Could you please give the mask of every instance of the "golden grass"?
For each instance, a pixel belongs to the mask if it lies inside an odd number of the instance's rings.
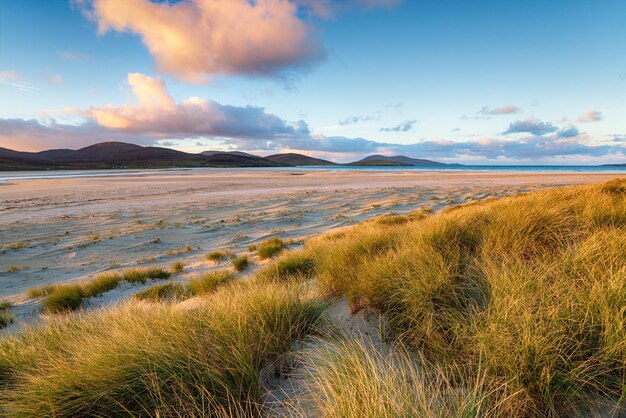
[[[249,267],[250,263],[249,259],[247,255],[243,255],[233,260],[233,267],[237,272],[241,272],[245,270]]]
[[[190,279],[187,284],[188,292],[192,295],[196,296],[209,294],[215,291],[220,287],[233,282],[236,278],[235,274],[227,270],[219,270],[217,271],[211,271],[197,276]]]
[[[323,323],[324,303],[293,286],[273,284],[263,285],[248,283],[229,286],[184,307],[179,305],[130,303],[91,314],[73,315],[28,328],[15,335],[0,340],[0,415],[13,417],[30,416],[216,416],[218,417],[259,415],[262,394],[261,371],[289,351],[294,342],[316,332]]]
[[[229,259],[231,259],[235,257],[234,253],[231,252],[233,251],[225,250],[218,250],[210,253],[206,255],[207,260],[216,262],[220,262]]]
[[[14,305],[9,301],[0,301],[0,329],[4,328],[13,323],[14,321],[14,316],[11,311]]]
[[[326,295],[342,295],[348,298],[354,311],[366,306],[376,307],[386,314],[393,334],[425,357],[434,367],[451,367],[460,371],[455,379],[462,383],[474,378],[486,379],[487,386],[508,382],[499,395],[499,407],[511,412],[510,416],[559,416],[597,413],[600,400],[616,406],[623,401],[626,376],[626,224],[626,181],[617,180],[604,184],[552,190],[487,202],[462,205],[414,222],[370,222],[310,241],[301,256],[313,260],[319,286]],[[339,397],[332,402],[344,402]]]
[[[280,238],[271,238],[257,245],[256,251],[261,259],[266,259],[271,258],[281,253],[286,245]]]

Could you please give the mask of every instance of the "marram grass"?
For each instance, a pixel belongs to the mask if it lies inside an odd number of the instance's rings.
[[[311,240],[299,256],[313,261],[318,284],[325,294],[348,297],[354,312],[368,305],[384,312],[393,335],[436,367],[444,367],[453,371],[449,382],[464,391],[468,380],[479,379],[489,388],[506,383],[492,396],[481,397],[481,411],[508,411],[507,416],[583,416],[608,414],[624,403],[626,394],[626,180],[615,180],[604,184],[550,190],[480,203],[458,206],[424,219],[404,222],[370,222]],[[344,402],[352,403],[339,391],[334,391],[322,402],[335,405],[340,412]],[[372,381],[371,398],[376,396],[376,385]]]
[[[291,285],[244,283],[225,287],[208,296],[177,305],[129,303],[93,314],[80,314],[51,320],[45,324],[27,328],[20,333],[0,340],[0,416],[23,417],[54,416],[58,417],[143,416],[239,416],[259,415],[262,392],[261,371],[289,350],[294,342],[316,332],[323,323],[324,302]]]

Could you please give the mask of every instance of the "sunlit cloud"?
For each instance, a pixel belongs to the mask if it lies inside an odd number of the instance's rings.
[[[487,107],[489,106],[484,106],[477,114],[490,115],[505,115],[518,113],[522,110],[518,106],[512,105],[507,105],[502,107],[492,108]]]
[[[581,115],[577,118],[578,122],[583,123],[597,122],[601,120],[602,120],[603,116],[601,112],[594,110],[589,110],[589,111]]]

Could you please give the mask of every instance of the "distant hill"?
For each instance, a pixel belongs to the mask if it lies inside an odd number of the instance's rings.
[[[362,161],[353,162],[346,165],[353,166],[361,166],[365,167],[370,166],[401,166],[403,167],[408,165],[403,163],[393,161],[385,160],[369,160],[365,161],[361,160]]]
[[[424,159],[417,159],[404,156],[393,156],[375,155],[371,155],[351,164],[354,165],[367,165],[371,166],[376,165],[392,165],[415,166],[428,166],[447,165],[447,164]],[[388,162],[392,164],[382,164],[382,162]]]
[[[201,153],[202,155],[209,156],[217,155],[218,154],[235,155],[247,157],[252,157],[259,158],[259,156],[252,154],[239,151],[215,151],[211,150],[209,151],[205,151]]]
[[[280,154],[271,155],[264,158],[276,162],[288,165],[295,166],[332,166],[337,164],[327,160],[315,158],[300,154],[294,153],[284,153]]]
[[[62,169],[95,169],[118,168],[154,168],[187,167],[276,167],[285,165],[264,158],[250,155],[237,155],[230,153],[218,153],[213,155],[191,154],[166,148],[154,147],[144,147],[132,144],[117,142],[104,142],[77,150],[61,149],[51,150],[34,153],[13,151],[8,149],[0,148],[0,170]]]

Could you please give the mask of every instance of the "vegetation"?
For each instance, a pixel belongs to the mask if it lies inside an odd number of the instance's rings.
[[[257,250],[258,255],[262,259],[266,259],[271,258],[281,253],[285,247],[285,243],[279,238],[272,238],[265,241],[258,245]]]
[[[297,341],[318,334],[328,298],[347,298],[354,313],[365,307],[383,312],[384,341],[374,345],[364,337],[347,339],[336,331],[315,342],[303,354],[306,399],[295,399],[293,414],[338,417],[500,417],[611,416],[626,400],[626,179],[602,184],[558,189],[456,206],[429,217],[423,212],[397,219],[375,220],[310,240],[302,250],[285,253],[247,281],[237,281],[232,271],[214,271],[190,280],[186,288],[170,283],[145,292],[137,298],[159,301],[177,299],[179,294],[201,296],[184,304],[131,302],[96,313],[81,313],[51,320],[0,340],[0,416],[107,416],[130,415],[169,416],[259,416],[263,394],[263,370],[282,361]],[[64,311],[72,292],[82,297],[82,286],[61,286],[50,294],[46,301],[62,290],[68,295],[57,304]],[[272,250],[259,255],[268,259],[284,249],[284,243],[276,238]]]
[[[11,312],[11,308],[13,307],[13,303],[9,301],[0,301],[0,329],[4,328],[13,323],[14,321],[14,316]]]
[[[42,297],[46,296],[52,293],[58,286],[53,284],[51,285],[47,285],[29,289],[26,292],[27,296],[31,298],[35,298]]]
[[[188,285],[188,290],[190,294],[196,296],[209,294],[215,291],[220,287],[233,281],[236,279],[236,275],[227,270],[220,270],[216,271],[211,271],[202,275],[197,276],[189,280]]]
[[[139,283],[144,284],[150,279],[169,279],[172,274],[158,267],[150,267],[152,268],[140,269],[134,269],[126,270],[123,275],[124,280],[130,283]]]
[[[184,265],[182,262],[178,261],[178,262],[173,263],[171,267],[171,270],[173,274],[179,274],[183,271],[185,266]]]
[[[91,314],[85,313],[50,321],[0,340],[0,416],[27,416],[164,416],[259,416],[263,394],[262,371],[287,353],[295,342],[317,332],[323,324],[324,303],[293,286],[276,284],[262,285],[250,282],[229,286],[211,295],[198,299],[198,303],[183,308],[168,304],[139,304],[130,303]]]
[[[187,296],[188,292],[183,283],[173,282],[168,283],[154,285],[148,288],[135,294],[133,298],[140,300],[145,300],[154,302],[167,301],[182,300]]]
[[[535,416],[564,416],[601,414],[602,403],[616,406],[624,400],[624,382],[626,378],[626,231],[626,181],[615,181],[604,184],[546,191],[493,201],[457,206],[435,216],[403,224],[371,222],[308,242],[302,255],[313,259],[319,286],[326,295],[342,295],[348,298],[354,312],[368,305],[379,309],[387,316],[389,333],[418,353],[435,369],[445,368],[453,373],[446,382],[456,387],[456,394],[476,389],[474,411],[484,411],[478,415]],[[334,403],[337,411],[351,411],[356,404],[340,388],[330,391],[320,407]],[[362,398],[376,399],[379,377],[374,376],[361,389],[371,388]],[[352,379],[355,389],[364,380]],[[352,375],[368,374],[366,370],[357,370]],[[456,410],[454,405],[445,400],[446,407]],[[478,390],[471,382],[482,382]]]
[[[120,283],[123,279],[121,275],[117,273],[103,273],[95,278],[81,285],[82,292],[84,297],[92,297],[99,296],[104,293],[108,291],[112,290],[118,287]]]
[[[250,264],[248,256],[244,255],[233,260],[233,265],[234,269],[238,272],[241,272],[248,268],[249,264]]]
[[[214,251],[210,253],[206,256],[208,261],[220,262],[225,260],[234,258],[236,256],[230,251],[226,250],[222,250],[220,251]]]
[[[84,295],[82,287],[78,285],[61,285],[56,287],[54,291],[45,298],[42,304],[44,309],[48,313],[61,313],[75,310],[82,306]]]

